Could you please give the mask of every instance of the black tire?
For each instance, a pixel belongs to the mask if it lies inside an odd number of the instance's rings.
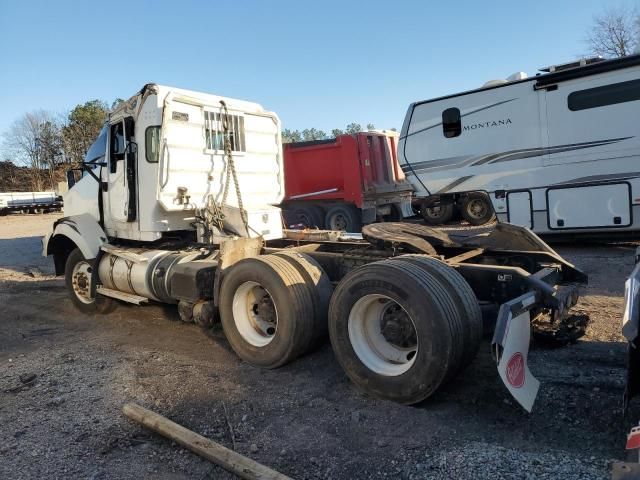
[[[327,274],[317,261],[307,254],[298,252],[279,252],[274,255],[283,258],[292,264],[298,271],[302,275],[312,294],[314,310],[312,343],[309,348],[315,348],[324,342],[328,335],[328,310],[330,301],[333,291],[333,286]]]
[[[116,308],[117,304],[113,299],[99,295],[88,299],[88,295],[84,296],[79,293],[81,291],[88,292],[90,285],[90,276],[92,269],[93,259],[86,260],[79,248],[75,248],[68,256],[65,266],[65,283],[70,298],[75,307],[83,313],[92,314],[105,314],[111,312]],[[82,264],[89,269],[85,273],[80,271],[73,273],[77,266],[82,267]]]
[[[439,197],[428,197],[423,202],[420,211],[420,213],[424,221],[429,225],[440,225],[448,223],[453,218],[454,212],[454,207],[453,203],[441,203]]]
[[[463,331],[464,345],[460,368],[463,369],[470,364],[476,356],[482,340],[483,332],[483,318],[480,306],[474,292],[463,276],[453,268],[438,259],[426,255],[410,254],[394,258],[394,260],[411,262],[419,265],[427,271],[436,276],[447,288],[448,293],[452,296],[460,317]]]
[[[287,227],[292,225],[301,224],[305,227],[312,228],[324,229],[324,223],[325,213],[323,208],[317,205],[311,204],[295,204],[287,208],[284,214]]]
[[[449,375],[449,370],[457,368],[460,360],[462,340],[450,326],[458,314],[443,285],[417,265],[404,261],[385,260],[364,265],[348,273],[337,287],[331,301],[329,313],[329,330],[331,341],[336,357],[348,376],[358,388],[377,397],[405,404],[415,404],[429,397],[439,388]],[[350,315],[358,309],[358,303],[380,295],[400,306],[411,321],[416,338],[416,348],[413,357],[406,356],[407,361],[397,374],[385,374],[368,367],[355,351],[350,335]],[[357,321],[352,321],[351,332],[357,341],[363,337],[356,332],[365,331],[357,328]],[[353,313],[354,319],[358,318],[357,313]]]
[[[311,292],[303,277],[293,265],[285,259],[272,255],[259,256],[261,257],[243,259],[232,266],[224,276],[221,287],[219,308],[222,326],[226,337],[234,351],[244,360],[254,365],[267,368],[277,368],[291,361],[309,349],[313,339],[314,304]],[[265,291],[276,315],[276,323],[273,332],[259,330],[255,325],[262,314],[255,311],[260,302],[256,302],[250,309],[256,314],[253,320],[249,309],[245,310],[246,320],[242,316],[242,292],[252,281]],[[248,340],[247,323],[253,322],[251,326],[257,333],[253,337],[261,338],[260,343]],[[239,317],[234,316],[234,301],[238,309]]]
[[[460,207],[460,213],[463,219],[472,225],[477,226],[485,224],[492,221],[496,218],[491,201],[488,195],[482,192],[471,192],[464,198]]]
[[[360,210],[353,205],[349,204],[337,204],[329,209],[325,217],[325,225],[328,230],[334,230],[345,231],[349,233],[357,233],[361,231],[362,227],[362,216]]]
[[[383,221],[386,222],[400,222],[404,219],[401,208],[398,205],[394,204],[389,205],[391,209],[391,213],[383,217]]]

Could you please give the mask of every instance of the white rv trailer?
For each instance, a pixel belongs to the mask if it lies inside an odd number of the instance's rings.
[[[499,220],[530,228],[538,233],[550,234],[586,232],[595,233],[628,232],[640,230],[640,54],[624,58],[611,60],[595,59],[547,68],[531,79],[521,72],[505,80],[489,82],[479,89],[411,104],[403,124],[398,156],[409,181],[413,184],[427,220],[450,216],[455,203],[462,207],[462,214],[480,221],[493,215],[488,201],[483,207],[483,199],[489,198]]]

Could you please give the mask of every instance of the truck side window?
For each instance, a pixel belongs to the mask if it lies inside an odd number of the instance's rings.
[[[451,138],[459,136],[461,133],[461,120],[460,109],[453,107],[443,111],[442,116],[443,133],[446,138]]]
[[[151,126],[146,128],[145,133],[145,155],[147,162],[153,163],[157,163],[159,160],[160,138],[160,126]]]

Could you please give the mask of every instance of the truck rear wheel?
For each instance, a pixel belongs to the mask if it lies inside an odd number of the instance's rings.
[[[443,285],[429,275],[419,266],[407,261],[387,260],[368,264],[351,271],[338,285],[332,297],[329,313],[329,329],[331,341],[336,357],[350,379],[363,391],[378,397],[406,404],[417,403],[432,395],[460,364],[463,341],[457,328],[451,328],[459,316],[454,304]]]
[[[65,284],[71,300],[75,307],[83,313],[92,314],[98,313],[103,314],[108,313],[114,310],[117,304],[113,299],[101,296],[92,297],[90,293],[91,279],[93,264],[93,260],[87,260],[79,249],[75,248],[68,256],[65,266]]]
[[[428,225],[439,225],[448,223],[453,218],[454,212],[454,207],[453,203],[441,203],[439,199],[434,197],[428,197],[423,202],[420,211],[421,216]]]
[[[294,265],[285,259],[272,255],[244,259],[233,265],[225,275],[221,286],[219,306],[221,321],[226,337],[234,351],[244,360],[254,365],[267,368],[277,368],[291,361],[309,349],[312,343],[314,330],[314,305],[311,289]]]
[[[353,205],[347,204],[339,204],[330,208],[327,213],[325,219],[325,224],[327,229],[355,233],[360,232],[362,228],[362,218],[360,210]]]
[[[453,268],[438,259],[426,255],[410,254],[394,258],[395,261],[407,261],[417,265],[438,278],[441,283],[447,286],[447,291],[454,300],[462,326],[464,343],[460,368],[465,368],[476,357],[482,339],[483,331],[482,311],[473,290],[461,274]]]
[[[327,274],[317,261],[307,254],[296,252],[280,252],[275,255],[284,259],[291,263],[298,271],[302,275],[312,294],[314,310],[312,348],[319,346],[326,338],[328,334],[328,310],[330,301],[333,291],[333,287]]]
[[[461,206],[460,212],[463,218],[469,223],[476,226],[485,224],[495,219],[495,213],[489,197],[488,195],[482,192],[470,192],[464,199]]]

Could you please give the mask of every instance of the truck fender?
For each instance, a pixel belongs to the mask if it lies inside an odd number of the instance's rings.
[[[62,275],[64,271],[66,260],[70,252],[78,247],[86,259],[91,259],[95,258],[100,250],[101,246],[108,242],[106,234],[93,216],[86,214],[63,217],[56,221],[53,226],[53,230],[44,237],[42,241],[43,245],[43,256],[53,255],[55,267],[56,275]]]

